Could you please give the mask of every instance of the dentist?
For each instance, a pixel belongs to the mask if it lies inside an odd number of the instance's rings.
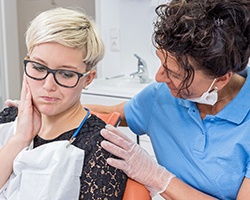
[[[154,42],[157,54],[161,63],[155,78],[157,82],[150,85],[128,102],[110,107],[94,105],[88,105],[92,110],[107,112],[119,111],[123,117],[123,124],[127,123],[130,129],[137,135],[147,134],[150,138],[155,152],[158,163],[153,160],[143,149],[113,127],[108,126],[100,132],[108,140],[101,143],[104,148],[121,159],[108,158],[107,162],[111,165],[123,170],[128,176],[145,185],[150,191],[152,196],[159,193],[166,199],[224,199],[249,199],[250,191],[250,102],[250,70],[247,65],[250,54],[250,0],[173,0],[169,3],[161,5],[155,9],[158,17],[154,25]]]

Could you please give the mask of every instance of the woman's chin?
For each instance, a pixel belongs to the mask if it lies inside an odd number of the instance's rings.
[[[41,114],[50,116],[51,115],[55,115],[55,107],[53,106],[54,107],[48,106],[43,106],[45,105],[41,106],[38,106],[37,108],[38,110]]]

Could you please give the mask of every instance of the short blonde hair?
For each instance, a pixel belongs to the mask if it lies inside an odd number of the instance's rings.
[[[104,45],[99,32],[94,21],[80,10],[73,9],[69,9],[58,7],[41,13],[31,21],[26,33],[26,46],[29,55],[35,46],[44,43],[51,42],[55,42],[71,48],[82,49],[85,56],[83,61],[87,66],[88,70],[95,66],[103,58],[104,52]]]

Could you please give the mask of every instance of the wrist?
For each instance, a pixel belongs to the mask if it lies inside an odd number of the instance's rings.
[[[150,194],[152,197],[156,195],[160,194],[166,190],[168,186],[172,179],[173,178],[176,176],[170,172],[165,168],[161,166],[158,163],[157,170],[156,168],[155,173],[154,180],[152,180],[152,184],[150,186],[146,186],[146,187],[150,192]]]
[[[11,145],[15,146],[15,148],[21,150],[26,147],[29,146],[32,140],[27,139],[23,139],[25,138],[19,136],[19,135],[16,134],[12,136],[9,141]]]
[[[161,166],[160,166],[162,169],[162,174],[160,179],[159,180],[159,185],[161,189],[158,191],[158,195],[159,194],[165,191],[173,178],[176,176],[170,172],[165,168]]]

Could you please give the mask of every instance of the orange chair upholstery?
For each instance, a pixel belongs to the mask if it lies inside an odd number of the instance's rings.
[[[92,111],[90,112],[95,115],[104,121],[105,123],[110,124],[116,127],[117,126],[119,125],[121,119],[120,115],[121,114],[117,112],[109,113],[100,113]]]
[[[128,179],[126,185],[125,191],[124,193],[123,200],[151,200],[150,194],[146,187],[143,185],[129,178]],[[90,112],[95,115],[104,121],[105,123],[110,124],[114,126],[118,126],[120,122],[120,113],[116,112],[105,114],[107,113],[100,113],[92,111]]]
[[[139,183],[132,179],[128,178],[124,194],[123,196],[123,200],[151,200],[151,197],[149,192],[145,186]]]

